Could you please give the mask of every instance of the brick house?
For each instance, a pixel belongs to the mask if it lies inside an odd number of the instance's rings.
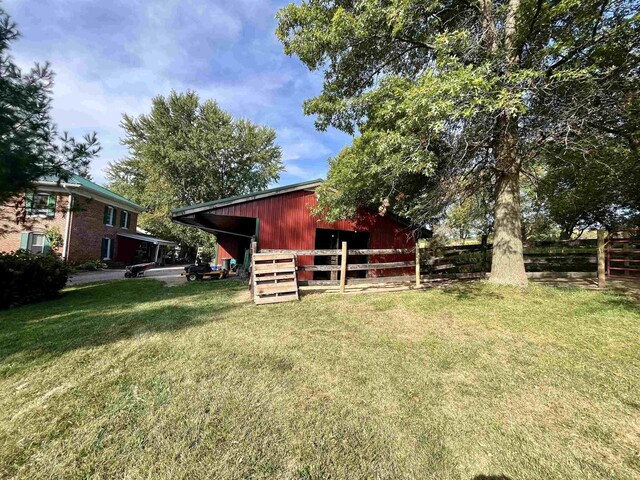
[[[46,252],[53,248],[67,261],[77,263],[93,260],[115,261],[128,264],[138,257],[156,262],[163,249],[175,244],[137,231],[138,214],[142,211],[142,207],[121,196],[74,173],[66,182],[51,178],[44,178],[34,183],[34,190],[19,196],[0,206],[0,251],[7,252],[23,249],[38,253]],[[59,235],[62,240],[59,245],[52,245],[52,238]]]

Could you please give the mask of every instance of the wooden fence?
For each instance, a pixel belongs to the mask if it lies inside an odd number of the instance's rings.
[[[634,229],[618,232],[623,236],[614,236],[608,239],[606,245],[606,273],[608,277],[613,278],[640,279],[640,229]]]
[[[334,274],[330,280],[316,280],[300,281],[300,285],[321,286],[338,286],[344,291],[346,285],[382,283],[414,282],[418,286],[424,281],[449,278],[482,278],[490,271],[492,250],[492,245],[485,242],[477,245],[449,246],[440,246],[427,243],[411,249],[348,249],[347,243],[343,241],[341,249],[291,250],[262,249],[261,253],[283,253],[309,257],[329,256],[340,260],[329,264],[298,265],[298,270],[312,272],[330,272]],[[549,272],[561,276],[567,272],[578,272],[590,275],[596,272],[598,263],[596,239],[559,242],[539,242],[525,245],[525,269],[533,275]],[[349,272],[367,272],[366,278],[351,278]],[[368,257],[366,262],[361,261],[350,263],[349,257]],[[402,270],[400,275],[384,275],[391,270]],[[393,261],[388,261],[387,256],[393,256]],[[401,260],[395,257],[406,257]]]

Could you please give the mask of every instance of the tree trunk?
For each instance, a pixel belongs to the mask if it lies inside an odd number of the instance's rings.
[[[574,229],[573,226],[569,226],[571,227],[565,227],[561,229],[560,238],[560,240],[570,240]]]
[[[497,178],[494,220],[494,233],[493,252],[490,282],[495,284],[526,285],[527,281],[524,264],[522,237],[522,227],[520,205],[519,180],[521,164],[518,158],[518,115],[508,109],[503,111],[498,120],[498,127],[494,150],[496,161]],[[504,45],[507,70],[511,69],[518,61],[517,51],[515,43],[516,33],[516,19],[520,5],[520,0],[509,0],[505,25],[505,41]]]
[[[496,195],[494,219],[494,234],[493,251],[490,282],[498,284],[527,285],[527,280],[524,264],[522,237],[519,186],[520,163],[517,158],[517,138],[516,119],[510,118],[505,111],[499,123],[503,125],[503,133],[499,138],[496,148],[497,161],[496,166],[498,173],[496,188]]]

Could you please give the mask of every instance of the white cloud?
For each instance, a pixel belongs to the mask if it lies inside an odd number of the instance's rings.
[[[297,60],[286,57],[274,35],[276,4],[265,0],[180,0],[129,2],[123,0],[70,2],[66,0],[43,0],[38,10],[16,0],[5,0],[4,5],[23,29],[24,39],[16,43],[12,51],[22,66],[29,67],[36,61],[51,60],[56,76],[54,91],[53,116],[60,129],[79,137],[88,132],[97,131],[103,150],[92,166],[92,174],[98,182],[104,181],[104,168],[108,162],[122,158],[127,151],[120,143],[122,114],[138,115],[150,111],[152,97],[172,91],[195,90],[203,100],[211,98],[232,114],[270,125],[277,130],[277,141],[282,147],[286,172],[282,181],[323,176],[327,167],[326,160],[350,139],[343,134],[315,132],[312,119],[303,117],[301,101],[320,92],[321,75],[307,71]],[[96,17],[91,16],[92,10],[100,10]]]

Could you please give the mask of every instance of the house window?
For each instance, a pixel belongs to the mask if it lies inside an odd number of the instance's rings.
[[[46,235],[39,233],[31,233],[29,235],[28,250],[34,253],[44,253],[47,242],[46,241]]]
[[[120,227],[126,229],[128,229],[130,224],[130,216],[128,211],[122,210],[120,216]]]
[[[51,217],[55,216],[56,196],[48,193],[34,193],[26,196],[26,208],[28,216],[47,217]]]
[[[102,239],[101,248],[101,258],[104,260],[112,260],[114,251],[114,244],[111,238],[106,237]]]
[[[114,226],[115,222],[116,215],[116,211],[113,207],[109,206],[105,206],[104,211],[103,223],[108,226]]]

